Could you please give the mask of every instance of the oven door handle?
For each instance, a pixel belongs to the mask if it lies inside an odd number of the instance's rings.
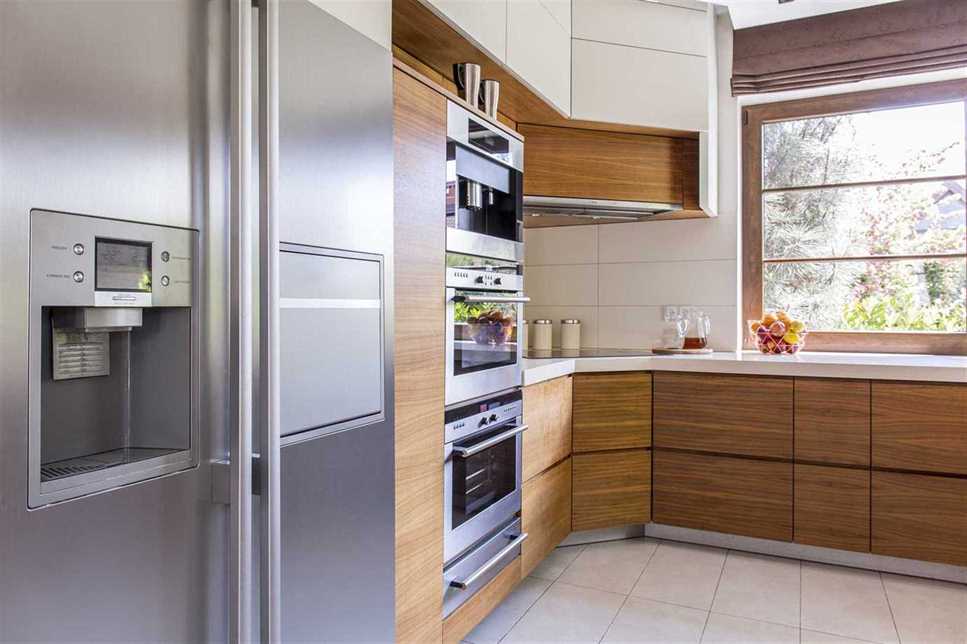
[[[528,429],[528,425],[524,424],[494,436],[486,440],[469,447],[453,447],[453,452],[462,458],[467,458],[483,451],[505,440],[521,433]]]
[[[523,533],[513,538],[512,541],[478,569],[462,580],[454,580],[450,581],[450,586],[461,590],[465,590],[500,563],[503,558],[521,544],[529,537],[528,533]]]
[[[527,303],[531,301],[531,298],[527,296],[511,296],[489,295],[455,295],[451,298],[454,302],[477,303]]]

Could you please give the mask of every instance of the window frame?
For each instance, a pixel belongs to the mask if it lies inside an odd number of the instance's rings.
[[[762,125],[771,122],[873,110],[899,108],[961,100],[965,100],[965,122],[967,122],[967,78],[924,84],[903,86],[743,106],[742,111],[742,307],[743,321],[761,318],[763,298],[762,172]],[[967,355],[967,332],[816,331],[809,333],[805,350],[818,351],[916,353],[952,355]],[[747,333],[743,333],[743,347],[753,348]]]

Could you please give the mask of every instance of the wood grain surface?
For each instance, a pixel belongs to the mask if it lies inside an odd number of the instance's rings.
[[[605,450],[647,447],[651,445],[652,374],[641,372],[623,372],[621,373],[575,374],[573,388],[573,449],[574,453]]]
[[[870,551],[870,471],[865,469],[854,469],[813,465],[796,464],[794,486],[794,542],[810,545],[864,552]]]
[[[870,466],[870,382],[865,380],[795,378],[795,459],[800,460],[866,466]]]
[[[651,516],[651,451],[643,449],[572,455],[572,530],[576,531],[647,523]]]
[[[522,521],[522,530],[530,536],[521,546],[522,576],[526,577],[571,531],[572,509],[572,459],[568,458],[553,467],[532,478],[523,484],[521,513]]]
[[[570,455],[572,439],[572,377],[567,376],[527,386],[523,390],[524,421],[529,427],[523,434],[522,477],[525,482]]]

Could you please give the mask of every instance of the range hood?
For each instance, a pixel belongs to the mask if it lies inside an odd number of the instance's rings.
[[[611,223],[641,221],[683,209],[682,203],[669,203],[607,200],[587,198],[555,197],[524,195],[523,200],[523,209],[525,218],[553,217],[557,221],[564,221],[564,218],[573,219],[573,223]]]

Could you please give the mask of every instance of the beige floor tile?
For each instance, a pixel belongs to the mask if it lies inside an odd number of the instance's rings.
[[[796,560],[730,551],[727,556],[712,608],[713,612],[777,623],[798,627],[800,623],[800,562]]]
[[[898,641],[893,619],[879,573],[835,566],[802,562],[802,624],[803,628],[865,640],[892,643]]]
[[[699,643],[708,614],[706,611],[632,597],[630,597],[621,609],[602,641],[614,643],[623,642],[643,642],[659,644],[668,643]]]
[[[801,632],[801,644],[868,644],[868,641],[854,639],[836,635],[803,629]]]
[[[658,541],[641,538],[598,543],[587,546],[559,578],[561,582],[627,595],[632,589],[658,546]]]
[[[530,576],[536,577],[553,581],[560,577],[565,570],[581,553],[585,547],[583,544],[577,546],[559,547],[554,550],[531,572]]]
[[[927,579],[884,574],[883,581],[901,641],[905,644],[924,643],[962,644],[967,643],[967,586]]]
[[[527,577],[481,622],[465,637],[465,641],[475,644],[495,644],[510,631],[513,626],[551,585],[551,581],[534,577]]]
[[[704,610],[708,610],[712,603],[726,556],[726,551],[721,549],[669,542],[662,542],[649,562],[643,574],[631,593],[635,597],[667,602]]]
[[[570,585],[558,581],[551,586],[517,623],[504,639],[502,643],[525,642],[597,642],[604,635],[625,599],[623,595]]]
[[[757,643],[770,644],[799,644],[800,632],[799,628],[726,615],[711,613],[702,638],[702,643],[732,643],[753,644]]]

